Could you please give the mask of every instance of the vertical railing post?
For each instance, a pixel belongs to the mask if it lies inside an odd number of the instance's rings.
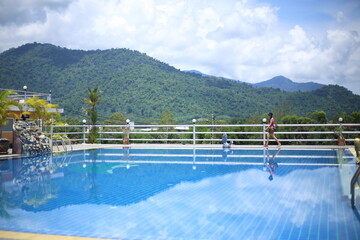
[[[126,126],[124,128],[123,142],[122,143],[127,145],[130,144],[130,139],[129,141],[130,137],[131,123],[130,119],[127,119],[126,122]]]
[[[130,119],[127,119],[126,121],[127,125],[127,129],[128,129],[127,133],[127,137],[128,141],[127,139],[128,143],[127,144],[131,143],[130,142],[130,132],[131,128],[130,130],[131,123]]]
[[[86,142],[85,134],[86,128],[84,124],[83,127],[83,144],[87,143]]]
[[[265,140],[266,142],[266,132],[265,134],[266,123],[267,119],[265,118],[262,119],[263,125],[263,146],[265,146],[265,142],[266,144]]]
[[[131,128],[131,124],[129,121],[128,128],[129,130],[127,134],[127,138],[129,139],[129,144],[130,142],[130,134]]]
[[[194,119],[192,120],[193,124],[193,143],[195,146],[196,142],[196,129],[195,122],[196,124],[196,119]]]
[[[52,153],[53,151],[53,126],[51,123],[50,128],[50,147]]]
[[[338,119],[339,123],[339,138],[341,138],[341,139],[345,137],[343,137],[342,132],[342,126],[343,118],[341,117]],[[343,143],[345,146],[345,139],[344,139],[344,143]]]
[[[101,126],[99,127],[100,137],[100,142],[102,145],[102,139],[103,137],[102,133],[103,131],[103,127]]]
[[[86,142],[85,134],[86,128],[86,119],[83,119],[83,144],[87,143]]]

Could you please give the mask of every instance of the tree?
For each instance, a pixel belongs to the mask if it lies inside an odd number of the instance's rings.
[[[110,119],[105,120],[103,124],[106,125],[124,125],[126,124],[126,120],[124,116],[121,113],[117,112],[115,113],[114,113],[108,118]]]
[[[167,109],[165,109],[162,114],[159,124],[162,125],[173,125],[175,124],[174,115]],[[159,131],[163,131],[168,132],[170,130],[175,129],[172,127],[161,127],[160,126]],[[160,134],[161,137],[166,139],[171,138],[172,134],[171,133],[169,137],[169,134]],[[166,142],[167,144],[167,141]]]
[[[314,119],[312,120],[316,123],[322,124],[320,123],[326,124],[328,120],[327,119],[326,113],[323,111],[317,111],[309,114],[311,119]]]
[[[90,108],[86,109],[87,114],[90,120],[92,125],[91,130],[89,137],[89,142],[91,143],[95,143],[97,138],[98,133],[98,129],[96,128],[96,124],[98,120],[98,114],[95,108],[98,103],[103,102],[102,98],[101,100],[100,97],[100,92],[98,91],[98,87],[97,87],[93,89],[88,88],[89,98],[83,98],[83,100],[90,104]]]
[[[18,102],[17,101],[12,99],[8,99],[9,95],[16,94],[15,92],[8,90],[0,90],[0,139],[2,136],[2,127],[6,125],[8,123],[8,119],[6,118],[15,117],[13,118],[18,118],[18,116],[14,113],[8,111],[9,108],[15,106],[19,106]]]
[[[355,123],[360,123],[360,111],[355,111],[357,112],[352,112],[350,116],[350,122]]]
[[[38,125],[42,128],[42,121],[40,120],[45,120],[45,124],[49,124],[51,119],[55,116],[59,116],[60,115],[57,110],[59,108],[58,105],[49,103],[45,100],[44,99],[40,99],[37,95],[33,97],[26,100],[25,104],[27,104],[30,109],[28,109],[22,114],[27,114],[31,115],[34,119],[38,121]],[[56,109],[56,111],[54,112],[49,110]],[[32,110],[31,112],[28,110]]]
[[[167,109],[165,109],[162,114],[159,124],[162,125],[173,125],[175,124],[174,115]]]
[[[117,112],[111,115],[109,119],[106,120],[102,123],[105,125],[124,125],[126,124],[126,120],[124,116],[121,113]],[[113,127],[104,127],[104,132],[121,132],[126,130],[128,129],[123,128],[119,128],[117,129]],[[105,134],[104,133],[103,138],[121,138],[125,137],[125,134]],[[107,143],[116,143],[116,141],[111,141]]]

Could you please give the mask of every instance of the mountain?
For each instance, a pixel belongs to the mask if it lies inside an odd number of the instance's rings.
[[[184,72],[190,73],[194,73],[202,76],[205,77],[221,78],[227,80],[235,81],[240,82],[242,81],[240,81],[224,77],[211,75],[206,74],[201,72],[197,70],[185,70]]]
[[[191,123],[191,119],[200,117],[207,118],[214,114],[216,119],[245,118],[281,109],[288,114],[296,114],[303,117],[310,112],[321,110],[325,111],[330,117],[337,113],[357,111],[360,109],[360,96],[354,94],[345,88],[335,85],[326,86],[310,92],[285,92],[278,89],[268,88],[255,88],[248,84],[222,78],[202,76],[196,73],[184,72],[135,50],[123,49],[95,50],[88,51],[78,50],[71,50],[48,44],[33,43],[10,49],[0,54],[0,88],[21,90],[24,85],[28,85],[28,91],[48,93],[52,89],[52,102],[63,107],[67,116],[74,116],[80,119],[85,117],[83,109],[89,107],[82,98],[88,97],[88,88],[98,87],[102,93],[101,98],[106,101],[100,103],[97,107],[101,121],[106,120],[112,113],[119,112],[137,123],[158,123],[164,109],[170,110],[178,123]]]
[[[254,84],[252,85],[255,87],[260,87],[277,88],[283,90],[283,91],[294,92],[300,91],[305,92],[312,91],[320,88],[325,86],[325,85],[317,83],[312,82],[302,83],[297,83],[283,76],[278,76],[269,80]]]
[[[283,76],[277,76],[273,78],[272,79],[257,83],[251,85],[256,88],[262,87],[273,88],[276,88],[284,91],[291,92],[295,92],[299,91],[306,92],[315,90],[322,87],[327,85],[312,82],[302,83],[297,83]],[[198,74],[205,77],[214,77],[216,76],[208,75],[196,70],[187,70],[189,71],[184,71],[186,72]],[[228,78],[223,78],[228,80],[237,81],[237,80],[230,79]]]

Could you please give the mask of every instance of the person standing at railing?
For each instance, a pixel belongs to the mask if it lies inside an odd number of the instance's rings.
[[[275,119],[273,117],[273,113],[270,112],[268,115],[270,119],[269,122],[269,124],[265,130],[266,132],[267,130],[267,140],[265,146],[266,147],[268,147],[269,143],[270,134],[272,136],[277,143],[279,148],[281,147],[281,145],[280,141],[276,138],[275,133]]]

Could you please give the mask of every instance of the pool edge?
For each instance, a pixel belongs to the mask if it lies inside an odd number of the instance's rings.
[[[17,239],[26,240],[35,240],[33,239],[40,240],[105,240],[107,239],[101,238],[79,237],[73,236],[58,235],[44,234],[27,233],[23,232],[4,231],[0,231],[0,239],[14,239],[19,240]]]

